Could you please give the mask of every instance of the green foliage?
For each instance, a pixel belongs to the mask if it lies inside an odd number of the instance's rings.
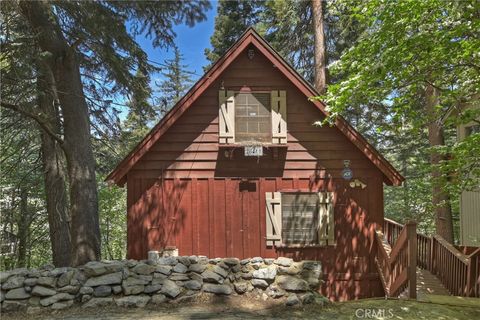
[[[460,190],[465,187],[478,184],[478,150],[474,136],[461,143],[455,143],[454,127],[447,118],[454,119],[455,124],[466,120],[464,105],[478,99],[480,88],[480,77],[478,61],[480,44],[478,36],[480,21],[478,14],[480,7],[478,1],[445,1],[441,0],[403,1],[370,0],[358,3],[350,8],[352,15],[359,24],[364,26],[363,31],[353,46],[342,55],[340,60],[329,67],[339,81],[330,85],[326,98],[332,117],[342,114],[348,118],[350,110],[361,110],[380,107],[385,110],[383,120],[373,122],[371,127],[381,129],[382,134],[389,137],[376,144],[408,179],[404,188],[386,189],[386,212],[404,219],[412,218],[412,211],[419,222],[425,221],[425,228],[433,222],[432,207],[424,204],[431,202],[431,185],[439,182],[428,179],[430,170],[429,157],[432,152],[443,151],[451,159],[440,164],[443,173],[442,184],[449,192],[454,206]],[[446,146],[433,149],[428,146],[426,126],[431,120],[442,124],[446,135]],[[436,106],[435,116],[428,118],[425,110],[423,97],[426,85],[434,86],[439,92],[440,105]],[[351,1],[338,1],[347,6]],[[463,185],[455,182],[462,181]]]
[[[192,0],[188,1],[50,1],[43,3],[50,15],[54,19],[74,54],[80,67],[84,96],[90,109],[92,133],[91,140],[94,148],[99,176],[104,176],[146,132],[158,115],[157,110],[148,102],[151,95],[150,82],[151,74],[159,71],[136,40],[137,35],[145,35],[151,39],[154,47],[170,47],[175,37],[172,26],[183,23],[191,26],[206,18],[205,11],[211,7],[207,0]],[[21,230],[26,231],[27,250],[26,265],[37,266],[51,261],[51,255],[47,214],[45,210],[44,180],[39,153],[40,126],[29,118],[46,123],[46,115],[38,108],[37,101],[38,95],[36,82],[38,62],[51,62],[51,54],[40,51],[36,39],[37,34],[27,23],[18,2],[5,2],[0,7],[2,17],[0,42],[2,47],[0,65],[2,74],[1,155],[1,211],[0,231],[9,231],[17,241]],[[103,243],[102,252],[106,258],[125,258],[126,217],[125,190],[105,186],[103,182],[99,182],[100,215]],[[129,100],[130,113],[126,123],[126,133],[122,134],[120,117],[121,111],[115,101]],[[0,266],[10,268],[18,265],[18,246],[15,254],[1,257]],[[21,110],[15,113],[10,109]]]
[[[108,185],[103,181],[105,177],[103,175],[98,182],[99,188],[98,192],[99,196],[99,208],[100,226],[102,238],[102,257],[105,259],[126,259],[126,248],[127,236],[126,214],[127,210],[126,201],[126,189]]]
[[[231,46],[235,43],[235,42],[245,31],[248,27],[253,26],[260,21],[260,17],[259,13],[262,8],[264,1],[253,1],[231,0],[220,0],[218,3],[218,12],[215,21],[215,28],[214,33],[210,39],[212,47],[212,49],[206,49],[205,54],[211,65]]]
[[[187,91],[193,83],[190,72],[187,70],[188,66],[183,63],[184,59],[178,47],[174,44],[173,48],[174,58],[165,60],[165,66],[162,72],[164,78],[159,85],[159,89],[162,96],[162,101],[165,108],[159,111],[163,113],[167,112]]]
[[[36,125],[31,121],[26,121],[17,114],[7,109],[0,114],[0,135],[2,139],[0,146],[0,163],[1,167],[0,186],[0,240],[2,244],[14,242],[14,254],[0,255],[0,269],[8,269],[21,266],[37,267],[51,261],[51,251],[49,239],[48,218],[45,209],[45,200],[43,180],[43,172],[41,166],[41,157]],[[20,261],[19,249],[23,242],[25,247],[25,261]],[[23,233],[24,239],[20,238]],[[21,200],[25,201],[23,206]]]

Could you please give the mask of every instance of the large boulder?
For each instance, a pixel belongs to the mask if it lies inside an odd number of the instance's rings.
[[[94,289],[91,287],[84,286],[80,288],[79,293],[82,295],[89,295],[93,293]]]
[[[189,280],[184,283],[184,287],[187,289],[192,290],[200,290],[202,286],[202,283],[200,281],[194,280]]]
[[[276,276],[277,272],[277,267],[274,265],[270,265],[270,266],[253,271],[253,278],[267,280],[274,280]]]
[[[138,263],[134,268],[133,266],[132,271],[138,274],[145,275],[149,275],[153,273],[157,267],[143,263]]]
[[[86,281],[85,286],[93,287],[103,285],[120,284],[122,281],[122,272],[115,272],[117,273],[112,273],[90,278]]]
[[[75,273],[74,269],[69,271],[67,271],[60,276],[57,281],[57,286],[59,287],[63,287],[70,284],[70,282],[72,279]]]
[[[76,286],[70,285],[68,285],[57,289],[58,292],[64,292],[72,294],[76,294],[79,290],[80,288],[77,284]]]
[[[226,258],[222,260],[224,261],[223,262],[229,266],[234,266],[239,264],[240,262],[241,261],[237,258]]]
[[[203,285],[203,291],[216,294],[229,295],[232,293],[232,289],[229,285],[223,284],[222,285],[218,284],[212,284],[208,283]]]
[[[283,257],[280,257],[276,259],[275,258],[274,263],[280,266],[286,267],[290,267],[292,265],[293,261],[292,259]]]
[[[108,285],[100,285],[102,286],[95,287],[94,290],[93,295],[96,297],[106,297],[110,295],[112,290],[111,291],[111,287]]]
[[[189,266],[189,271],[193,272],[200,273],[204,272],[207,267],[205,264],[194,263]]]
[[[166,281],[165,279],[162,286],[161,293],[162,293],[171,298],[174,298],[178,296],[181,292],[181,288],[174,282],[170,280],[166,279]]]
[[[14,277],[10,277],[3,285],[2,283],[2,289],[4,290],[8,290],[17,288],[22,287],[25,280],[25,277],[21,276],[12,276]]]
[[[85,263],[84,270],[85,274],[89,277],[94,277],[102,275],[106,273],[107,273],[107,268],[106,264],[98,261],[91,261],[86,264]]]
[[[30,294],[22,287],[18,288],[17,288],[9,290],[6,294],[5,297],[6,300],[21,300],[26,299],[30,297]]]
[[[37,281],[37,285],[41,285],[47,287],[55,288],[56,286],[57,279],[55,277],[43,276],[44,277],[39,277]]]
[[[221,267],[222,266],[216,265],[215,265],[212,270],[214,272],[220,275],[224,278],[226,278],[228,274],[228,271]]]
[[[6,282],[11,275],[12,274],[8,271],[0,271],[0,284],[2,284]]]
[[[179,273],[172,273],[174,274],[170,275],[169,279],[173,281],[185,281],[190,279],[188,275]]]
[[[40,304],[45,307],[53,304],[59,301],[72,300],[76,297],[67,293],[59,293],[50,297],[40,300]]]
[[[201,274],[205,282],[216,283],[221,284],[224,282],[224,278],[220,275],[210,270],[206,270]]]
[[[262,279],[252,279],[251,282],[254,287],[261,288],[267,288],[269,284],[264,280]]]
[[[159,258],[158,263],[160,265],[168,265],[173,266],[177,264],[177,258],[172,256],[168,257],[165,257]]]
[[[187,267],[192,263],[190,257],[186,256],[179,256],[181,257],[177,257],[177,261],[182,264],[186,266]]]
[[[159,273],[165,275],[169,275],[171,273],[172,267],[173,266],[163,265],[159,265],[161,266],[156,266],[155,271],[155,273]]]
[[[32,295],[36,296],[45,297],[55,295],[57,292],[55,290],[45,287],[38,285],[34,287],[31,293]]]
[[[305,280],[297,278],[297,277],[286,275],[282,275],[277,277],[277,283],[279,287],[285,290],[290,291],[305,291],[309,290],[309,284]]]
[[[149,285],[145,286],[144,293],[148,293],[147,294],[158,292],[162,287],[162,285],[160,284],[156,284],[152,285]]]
[[[150,282],[149,280],[136,277],[128,277],[127,279],[123,280],[122,285],[123,286],[127,286],[142,285],[146,285]]]
[[[189,268],[185,265],[181,263],[178,263],[174,266],[173,271],[173,272],[178,273],[186,273],[188,269]]]
[[[122,283],[122,287],[124,295],[135,295],[144,292],[145,288],[145,286],[143,285],[138,285],[126,286],[123,284]]]
[[[38,279],[36,278],[26,278],[24,282],[24,286],[28,286],[32,287],[36,285],[38,281]]]

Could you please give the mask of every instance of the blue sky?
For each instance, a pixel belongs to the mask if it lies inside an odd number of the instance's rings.
[[[175,41],[184,57],[184,64],[188,65],[188,70],[196,73],[192,76],[193,80],[197,81],[199,77],[203,75],[203,67],[208,63],[203,51],[207,48],[210,48],[210,38],[214,31],[214,22],[217,11],[217,1],[211,1],[213,7],[207,13],[207,20],[196,24],[193,28],[182,24],[174,27],[174,30],[177,35]],[[167,59],[172,58],[173,54],[172,49],[168,50],[159,48],[153,48],[150,40],[144,37],[137,37],[137,40],[142,47],[147,53],[150,60],[160,63],[162,63]],[[157,81],[162,75],[157,75]]]

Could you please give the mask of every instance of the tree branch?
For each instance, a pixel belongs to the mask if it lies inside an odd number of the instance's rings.
[[[56,133],[53,132],[50,128],[39,116],[22,109],[19,106],[2,101],[1,100],[0,105],[5,108],[12,110],[32,119],[50,136],[59,143],[62,148],[64,143],[63,139],[59,137]]]

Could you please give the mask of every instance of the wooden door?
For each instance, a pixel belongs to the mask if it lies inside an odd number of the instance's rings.
[[[261,255],[260,240],[260,212],[261,208],[265,208],[260,206],[259,181],[257,180],[251,180],[239,183],[239,189],[242,199],[242,224],[243,244],[243,258],[255,257]]]

